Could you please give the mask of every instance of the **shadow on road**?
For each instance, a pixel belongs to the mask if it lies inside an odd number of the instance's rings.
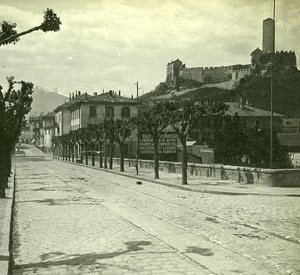
[[[74,254],[68,255],[64,253],[60,252],[56,252],[44,254],[41,257],[41,262],[30,263],[28,264],[15,265],[13,269],[15,271],[27,269],[34,269],[51,267],[56,266],[74,266],[78,265],[87,266],[91,266],[94,268],[100,268],[104,269],[110,265],[97,262],[100,260],[113,258],[127,253],[140,251],[144,249],[143,246],[151,245],[151,241],[132,241],[130,242],[126,242],[127,249],[121,251],[117,251],[109,253],[88,253],[80,255],[78,254]],[[53,260],[47,260],[54,257],[59,255],[63,259]]]

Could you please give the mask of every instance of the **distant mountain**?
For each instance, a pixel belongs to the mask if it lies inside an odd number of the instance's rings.
[[[34,86],[32,109],[30,113],[30,115],[38,115],[42,113],[47,113],[52,111],[58,106],[64,103],[67,97],[57,93],[58,92],[51,91],[43,87],[39,86]]]

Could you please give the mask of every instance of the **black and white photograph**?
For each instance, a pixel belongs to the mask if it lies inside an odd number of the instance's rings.
[[[92,274],[115,275],[134,274],[149,275],[204,274],[227,275],[300,275],[300,2],[295,0],[14,0],[0,0],[0,275],[78,275]]]

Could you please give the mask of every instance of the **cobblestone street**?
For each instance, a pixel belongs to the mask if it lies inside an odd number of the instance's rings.
[[[13,237],[14,259],[13,274],[212,274],[300,274],[299,256],[300,252],[300,202],[298,197],[250,195],[228,195],[191,192],[144,181],[138,186],[135,179],[85,167],[70,164],[36,155],[35,151],[29,150],[17,160],[16,189],[16,200]]]

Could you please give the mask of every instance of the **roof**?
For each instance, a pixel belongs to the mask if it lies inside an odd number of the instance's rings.
[[[230,116],[237,115],[241,117],[269,117],[271,116],[271,112],[251,106],[247,105],[244,104],[243,108],[239,107],[237,103],[238,102],[225,102],[225,104],[229,107],[227,111],[226,110],[224,115],[228,115]],[[284,117],[284,115],[277,113],[273,112],[273,116],[278,117]]]
[[[132,98],[125,97],[109,92],[105,93],[103,93],[95,96],[89,99],[89,101],[94,102],[124,102],[137,103],[137,100]]]
[[[177,62],[182,63],[182,61],[177,58],[177,59],[168,63],[168,65],[175,63],[179,63]]]
[[[89,98],[94,97],[86,93],[85,93],[81,95],[76,97],[77,98],[71,99],[71,100],[64,103],[60,105],[55,109],[54,110],[53,112],[56,112],[62,109],[67,108],[75,103],[79,101],[85,100]]]
[[[82,100],[78,101],[71,101],[69,105],[68,104],[68,108],[73,108],[73,107],[83,103],[90,103],[107,104],[105,103],[114,104],[118,104],[122,103],[131,104],[139,104],[136,99],[125,97],[115,94],[112,92],[106,92],[108,93],[104,93],[94,96],[90,97],[87,99]]]

